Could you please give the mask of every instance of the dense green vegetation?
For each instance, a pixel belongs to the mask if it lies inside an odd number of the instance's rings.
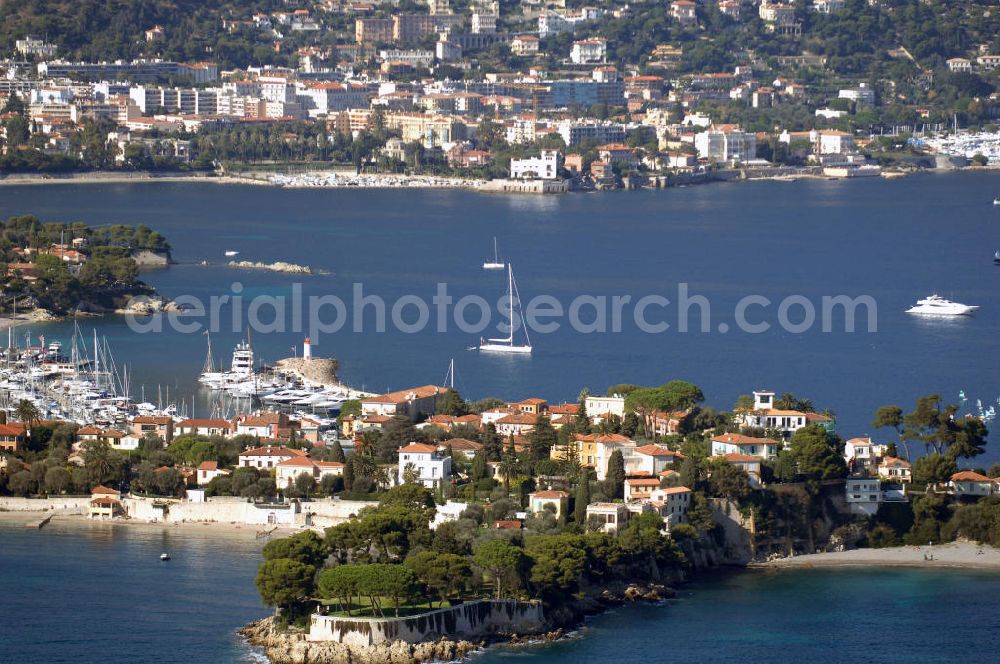
[[[223,18],[246,20],[256,12],[288,11],[287,5],[279,0],[179,0],[167,3],[150,0],[81,0],[74,2],[39,0],[8,0],[0,5],[0,41],[10,44],[28,34],[43,36],[60,47],[60,56],[73,60],[104,61],[156,56],[182,62],[193,62],[209,59],[218,62],[221,68],[262,64],[285,64],[286,58],[274,50],[273,46],[250,30],[229,31],[223,27]],[[146,42],[143,32],[157,25],[163,26],[165,34],[161,41]]]
[[[132,256],[133,252],[146,250],[168,255],[171,247],[163,236],[143,225],[134,226],[116,225],[94,228],[81,223],[43,223],[35,217],[30,215],[10,218],[0,224],[0,264],[3,268],[3,308],[10,310],[16,298],[23,310],[33,303],[57,313],[65,313],[83,302],[109,307],[114,297],[151,291],[138,278],[138,265]],[[74,239],[83,242],[67,250],[82,253],[82,259],[64,260],[63,250],[53,247],[62,243],[70,246]],[[33,262],[33,269],[10,269],[11,264],[21,265]],[[30,302],[21,302],[22,298],[28,298]]]
[[[435,511],[432,493],[417,484],[403,484],[381,495],[378,505],[362,510],[357,519],[326,530],[324,539],[309,531],[267,544],[256,580],[263,602],[281,609],[284,620],[299,619],[320,603],[327,611],[370,616],[398,615],[481,597],[539,599],[549,605],[565,605],[580,593],[598,593],[611,584],[654,581],[686,566],[684,555],[673,540],[661,532],[662,521],[654,515],[642,515],[616,535],[587,531],[580,526],[544,530],[530,523],[525,532],[491,528],[489,519],[497,516],[477,506],[466,511],[459,520],[428,528]]]

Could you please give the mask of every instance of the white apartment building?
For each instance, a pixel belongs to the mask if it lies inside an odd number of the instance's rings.
[[[845,489],[846,493],[846,499],[850,512],[854,514],[869,516],[874,516],[878,510],[878,506],[882,501],[881,483],[879,479],[859,478],[852,477],[847,480]]]
[[[300,83],[296,91],[296,99],[311,118],[351,109],[368,108],[370,96],[366,87],[361,85],[346,83],[324,82],[312,82],[304,84]]]
[[[540,157],[531,157],[523,159],[512,159],[510,163],[511,179],[555,179],[558,173],[559,159],[559,152],[555,150],[542,150]]]
[[[497,15],[491,13],[477,12],[473,12],[471,16],[471,30],[473,34],[492,34],[496,32]]]
[[[398,481],[401,485],[412,471],[415,481],[430,489],[436,488],[440,483],[450,480],[451,476],[452,462],[451,457],[441,455],[435,446],[418,443],[412,443],[399,449],[398,474]]]
[[[570,57],[571,61],[575,64],[584,64],[605,63],[607,54],[607,41],[602,38],[592,38],[573,42]]]
[[[736,128],[711,128],[706,131],[695,135],[695,145],[700,158],[722,162],[745,162],[756,158],[756,134],[748,132],[744,132]]]

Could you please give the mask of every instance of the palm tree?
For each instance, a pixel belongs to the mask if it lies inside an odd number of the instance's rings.
[[[367,453],[355,453],[353,457],[354,461],[354,469],[356,477],[364,477],[373,478],[377,470],[377,465],[373,456]]]
[[[509,496],[510,490],[510,483],[511,479],[517,476],[519,472],[519,463],[515,455],[508,454],[503,457],[498,466],[497,470],[498,474],[502,477],[504,482],[505,491]]]
[[[410,484],[411,483],[416,483],[418,479],[418,473],[415,465],[411,462],[405,465],[402,476],[404,483]]]
[[[41,418],[41,414],[38,408],[31,402],[23,398],[17,406],[14,413],[17,418],[25,425],[25,435],[30,437],[32,428]]]

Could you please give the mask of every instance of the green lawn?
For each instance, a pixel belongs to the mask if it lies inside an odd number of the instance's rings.
[[[380,617],[368,598],[360,598],[360,604],[357,597],[350,607],[350,613],[341,607],[340,603],[335,600],[321,600],[320,604],[327,608],[327,615],[346,617]],[[398,616],[403,617],[422,613],[443,608],[448,608],[453,605],[448,601],[441,603],[425,601],[417,603],[400,604]],[[395,617],[395,610],[391,598],[382,598],[382,612],[385,618]]]

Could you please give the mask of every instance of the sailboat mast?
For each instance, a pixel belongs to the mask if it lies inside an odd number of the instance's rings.
[[[513,286],[512,267],[509,263],[508,265],[509,285],[508,290],[510,321],[511,329],[509,339],[509,345],[513,348],[514,342],[514,295]]]

